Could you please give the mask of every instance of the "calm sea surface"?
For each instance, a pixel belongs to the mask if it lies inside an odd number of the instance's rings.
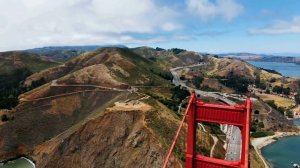
[[[300,136],[290,136],[292,137],[287,137],[280,139],[276,142],[263,148],[262,151],[262,155],[272,164],[273,168],[290,168],[292,167],[291,162],[295,163],[300,164]]]
[[[299,65],[292,63],[287,63],[269,62],[264,62],[250,61],[246,61],[253,65],[257,67],[268,69],[276,70],[284,76],[289,77],[300,77],[300,65]]]
[[[10,161],[7,163],[3,165],[0,164],[0,168],[34,168],[36,167],[29,162],[29,161],[24,158],[18,158],[18,159],[11,161]]]
[[[291,162],[295,163],[300,164],[300,136],[293,136],[291,137],[287,137],[280,139],[276,142],[263,148],[262,151],[262,155],[272,164],[273,168],[290,168],[292,167]],[[300,77],[300,65],[295,64],[291,63],[285,63],[269,62],[265,62],[247,61],[251,64],[257,67],[268,69],[276,70],[277,71],[283,75],[289,77]],[[300,126],[300,119],[293,120],[295,124]]]
[[[300,136],[290,136],[292,137],[287,137],[280,139],[276,142],[263,148],[262,151],[262,155],[271,163],[274,168],[291,168],[291,162],[295,163],[300,164]],[[296,125],[300,126],[300,119],[295,119],[294,121],[295,125]]]

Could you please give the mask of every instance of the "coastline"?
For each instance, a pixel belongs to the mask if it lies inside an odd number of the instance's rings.
[[[259,156],[260,158],[263,162],[266,168],[270,168],[271,167],[270,165],[263,156],[261,152],[261,149],[275,142],[279,139],[286,137],[293,136],[298,136],[300,135],[300,131],[296,132],[275,132],[275,134],[271,136],[264,137],[251,139],[251,143],[254,148],[256,152]]]

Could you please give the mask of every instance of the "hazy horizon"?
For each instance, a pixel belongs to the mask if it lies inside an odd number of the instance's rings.
[[[102,0],[70,0],[57,2],[48,0],[12,0],[0,2],[0,51],[17,50],[47,46],[76,45],[105,45],[122,44],[130,47],[139,46],[159,46],[163,48],[183,48],[192,51],[214,53],[240,52],[261,53],[271,54],[276,53],[287,53],[296,54],[300,53],[299,43],[300,39],[300,1],[296,0],[275,0],[271,2],[256,0],[250,2],[246,0],[178,0],[171,1],[165,0],[112,0],[108,1]]]
[[[98,45],[94,44],[96,45],[67,45],[55,46],[57,45],[50,46],[46,46],[30,48],[21,49],[17,50],[13,50],[1,51],[0,52],[20,51],[24,51],[34,49],[46,48],[57,47],[57,48],[62,47],[84,47],[97,46],[101,47],[106,46],[111,47],[118,46],[122,46],[130,48],[141,47],[150,47],[154,48],[158,47],[160,48],[167,49],[178,48],[187,50],[189,49],[179,47],[165,48],[158,46],[129,46],[121,44],[107,45]],[[188,50],[191,51],[202,53],[214,54],[218,55],[219,54],[236,54],[245,53],[249,54],[266,55],[270,56],[295,57],[300,57],[300,53],[257,53],[248,51],[244,51],[230,52],[232,51],[224,52],[215,52],[217,53],[212,52],[202,51]]]

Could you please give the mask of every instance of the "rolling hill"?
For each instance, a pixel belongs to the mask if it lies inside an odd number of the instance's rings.
[[[104,45],[106,46],[98,45],[89,45],[85,46],[54,46],[48,47],[36,48],[25,50],[27,52],[40,55],[41,56],[43,56],[54,59],[67,59],[78,56],[79,55],[87,51],[91,51],[102,48],[127,48],[126,46],[120,45]]]
[[[161,167],[165,158],[181,119],[180,111],[177,106],[182,103],[182,108],[186,103],[186,96],[190,95],[187,90],[171,85],[172,76],[168,70],[173,67],[195,64],[202,62],[205,66],[188,70],[184,74],[192,79],[197,76],[204,76],[203,84],[210,86],[213,84],[216,89],[224,90],[224,86],[216,77],[228,78],[230,75],[243,76],[249,80],[255,80],[257,69],[243,61],[226,58],[219,58],[179,49],[164,50],[159,48],[140,47],[131,49],[125,48],[103,48],[85,52],[68,60],[62,64],[58,65],[54,62],[36,55],[32,58],[44,60],[46,64],[35,62],[28,75],[24,76],[18,87],[25,88],[35,85],[31,90],[24,90],[18,99],[20,103],[14,108],[6,112],[9,117],[8,121],[0,121],[0,160],[7,160],[22,156],[26,156],[35,162],[37,167]],[[217,126],[204,125],[208,133],[201,129],[197,130],[197,139],[198,152],[208,156],[212,153],[215,158],[224,158],[225,154],[224,145],[221,133]],[[171,158],[170,166],[182,167],[185,159],[185,141],[186,127],[185,125]],[[209,133],[220,133],[219,142],[214,145],[214,140]],[[268,109],[262,103],[259,107],[262,113]],[[30,62],[23,61],[20,67],[30,66]],[[252,152],[253,162],[259,163],[256,155]],[[266,125],[266,129],[272,129],[278,125]],[[227,92],[233,92],[233,88],[227,87]],[[271,114],[270,116],[274,119],[278,116]],[[50,68],[38,68],[46,65]],[[268,71],[263,73],[270,75]],[[214,103],[218,100],[210,100]]]
[[[171,84],[168,72],[157,65],[155,61],[141,56],[125,48],[106,48],[84,53],[68,61],[62,65],[43,70],[33,74],[26,79],[24,87],[44,78],[45,84],[25,93],[20,96],[20,104],[9,112],[12,116],[10,120],[0,124],[0,148],[0,161],[25,155],[35,161],[37,167],[131,167],[135,165],[146,167],[159,167],[163,161],[180,121],[180,117],[157,99],[153,94],[150,96],[146,94],[147,87],[162,89],[166,99],[172,99]],[[181,143],[176,148],[177,152],[172,156],[172,166],[182,166],[183,153],[185,146]],[[202,139],[200,152],[208,154],[213,141],[209,135],[200,131]],[[223,150],[215,153],[221,157]],[[185,140],[183,134],[179,141]]]
[[[15,51],[17,52],[6,52],[0,53],[0,108],[11,108],[17,105],[18,101],[18,97],[20,93],[24,92],[31,89],[43,81],[39,80],[34,83],[34,85],[30,85],[25,88],[21,87],[27,77],[36,72],[52,67],[59,65],[59,63],[50,60],[45,58],[42,58],[38,55],[25,52]]]

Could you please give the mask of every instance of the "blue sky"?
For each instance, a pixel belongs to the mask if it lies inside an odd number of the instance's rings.
[[[23,49],[36,47],[64,45],[90,45],[123,44],[131,47],[140,46],[147,46],[169,48],[177,47],[195,51],[216,53],[233,52],[278,53],[300,53],[300,0],[294,0],[172,0],[89,0],[66,0],[62,1],[42,0],[11,0],[9,1],[0,1],[0,51]]]

